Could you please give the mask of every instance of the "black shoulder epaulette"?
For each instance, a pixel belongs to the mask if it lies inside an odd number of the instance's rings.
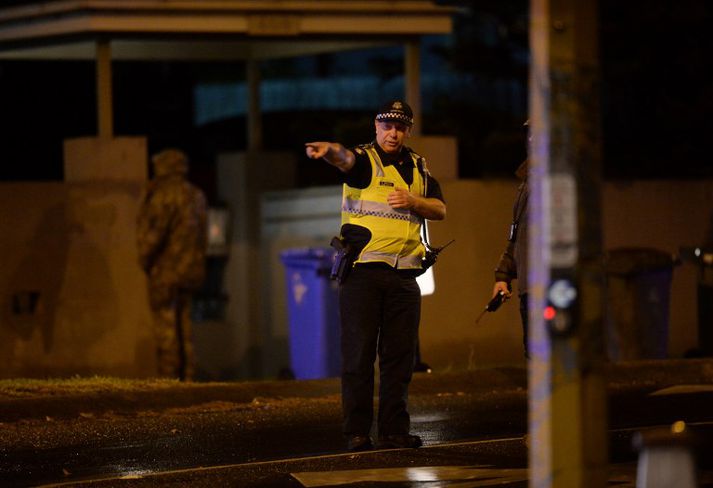
[[[427,167],[425,158],[420,155],[414,151],[409,147],[404,146],[404,149],[411,154],[412,157],[415,157],[417,167],[421,175],[425,177],[429,173]]]

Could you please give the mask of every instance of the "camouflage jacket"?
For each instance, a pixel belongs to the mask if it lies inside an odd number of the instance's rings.
[[[182,174],[169,174],[159,176],[150,182],[142,199],[137,219],[137,241],[140,266],[147,273],[151,286],[175,286],[187,289],[194,289],[200,286],[205,277],[205,256],[207,244],[207,231],[206,227],[207,211],[206,199],[202,191],[187,181]]]

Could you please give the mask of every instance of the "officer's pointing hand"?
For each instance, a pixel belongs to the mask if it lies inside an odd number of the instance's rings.
[[[327,142],[310,142],[305,144],[306,150],[306,154],[309,158],[314,159],[319,159],[324,157],[329,152],[330,144]]]
[[[392,208],[403,209],[410,209],[414,207],[415,203],[415,197],[407,190],[403,188],[397,188],[387,196],[387,202]]]

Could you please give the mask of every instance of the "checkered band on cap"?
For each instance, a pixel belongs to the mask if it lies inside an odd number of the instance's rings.
[[[394,120],[402,122],[408,125],[413,125],[413,114],[411,109],[406,103],[396,99],[395,101],[389,102],[383,105],[378,112],[375,119],[379,121]]]

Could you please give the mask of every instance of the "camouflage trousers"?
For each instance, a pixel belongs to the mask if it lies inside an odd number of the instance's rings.
[[[192,336],[191,311],[191,292],[173,287],[151,286],[149,290],[150,305],[153,317],[154,336],[157,349],[157,363],[158,375],[162,377],[178,378],[183,381],[189,381],[193,379],[195,370],[195,359]]]

